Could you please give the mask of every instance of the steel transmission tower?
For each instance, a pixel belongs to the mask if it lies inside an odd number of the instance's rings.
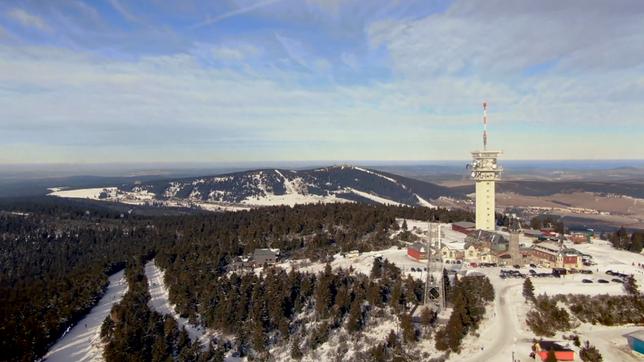
[[[429,227],[427,247],[427,274],[424,295],[424,305],[432,307],[437,312],[442,311],[445,307],[444,283],[443,278],[443,264],[441,250],[442,246],[441,237],[441,225],[438,223],[429,223]]]

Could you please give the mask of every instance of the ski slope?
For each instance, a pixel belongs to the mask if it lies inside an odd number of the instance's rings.
[[[100,328],[104,320],[110,312],[113,305],[119,303],[127,291],[127,283],[124,277],[124,271],[120,271],[109,277],[109,285],[104,295],[99,301],[97,305],[80,321],[54,345],[44,357],[45,361],[57,362],[78,361],[102,361],[103,346],[100,340]]]
[[[199,341],[204,348],[209,344],[210,340],[215,336],[215,332],[206,328],[192,324],[188,319],[182,317],[175,311],[175,307],[169,302],[169,293],[163,279],[164,274],[155,264],[153,260],[145,264],[145,274],[148,281],[149,291],[151,298],[149,304],[152,309],[163,315],[168,315],[175,319],[179,328],[184,328],[192,341]]]

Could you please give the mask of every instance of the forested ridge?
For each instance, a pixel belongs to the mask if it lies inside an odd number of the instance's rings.
[[[154,229],[147,226],[143,220],[125,220],[118,214],[103,210],[79,209],[69,205],[51,204],[19,204],[17,208],[21,213],[1,212],[0,218],[0,353],[5,360],[32,360],[44,354],[52,343],[62,334],[65,329],[86,314],[97,301],[107,286],[107,275],[123,267],[129,255],[143,255],[149,253],[148,241],[153,240]]]
[[[227,264],[236,256],[250,253],[255,247],[280,247],[286,255],[294,258],[307,257],[320,261],[339,251],[380,249],[398,242],[387,237],[390,231],[397,228],[396,217],[448,221],[471,219],[471,215],[465,212],[402,207],[373,206],[352,204],[306,205],[291,207],[274,207],[231,213],[166,216],[142,216],[123,214],[104,207],[66,200],[43,199],[26,201],[0,201],[0,354],[7,360],[32,360],[42,356],[63,331],[86,313],[94,305],[105,289],[108,274],[122,268],[135,257],[147,258],[156,253],[159,265],[166,270],[172,299],[183,313],[194,316],[205,311],[195,308],[208,290],[215,290]],[[215,310],[204,314],[204,324],[216,326]],[[268,331],[271,323],[262,325]]]

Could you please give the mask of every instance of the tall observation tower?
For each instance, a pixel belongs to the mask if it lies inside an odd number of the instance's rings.
[[[497,158],[502,152],[487,149],[487,102],[483,102],[483,123],[484,127],[483,134],[483,151],[472,151],[473,162],[470,166],[472,171],[471,175],[476,184],[476,202],[476,229],[491,231],[495,231],[495,182],[500,179],[502,169],[497,162]]]

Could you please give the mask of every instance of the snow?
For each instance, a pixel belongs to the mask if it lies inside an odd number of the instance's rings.
[[[419,201],[420,205],[426,207],[431,208],[435,208],[437,207],[426,200],[422,198],[417,194],[414,194],[418,201]]]
[[[120,302],[127,290],[127,283],[124,277],[124,271],[119,271],[109,277],[109,285],[104,295],[95,307],[65,335],[55,343],[44,357],[45,361],[103,361],[102,357],[103,347],[100,340],[100,327],[104,320],[111,310],[113,305]]]
[[[365,192],[361,191],[351,188],[347,188],[347,190],[355,194],[360,196],[385,205],[391,205],[400,206],[405,205],[382,197]]]
[[[499,273],[500,268],[471,268],[467,266],[446,264],[446,267],[458,268],[462,267],[464,272],[477,272],[485,274],[490,280],[495,289],[495,301],[488,306],[485,317],[475,335],[470,334],[464,339],[462,352],[458,354],[451,354],[448,361],[463,361],[467,362],[484,361],[504,361],[511,360],[512,355],[522,361],[528,361],[534,335],[525,322],[527,314],[531,307],[522,295],[523,279],[500,279]],[[612,277],[605,274],[606,269],[634,275],[640,286],[644,287],[644,269],[637,267],[638,263],[644,264],[644,255],[614,249],[608,241],[594,240],[592,244],[567,245],[592,256],[597,265],[592,267],[594,274],[577,274],[567,275],[560,278],[531,278],[537,294],[544,293],[551,295],[572,293],[577,294],[596,295],[600,294],[623,295],[625,292],[621,283],[600,284],[596,282],[589,284],[582,283],[581,279],[605,279],[610,281]],[[606,361],[636,361],[637,359],[628,351],[627,342],[623,335],[642,327],[631,325],[612,327],[582,323],[575,330],[562,333],[567,335],[575,333],[579,335],[582,341],[588,340],[599,349]],[[355,272],[369,275],[375,257],[381,256],[401,268],[404,278],[408,275],[423,281],[427,273],[416,271],[412,273],[411,268],[425,267],[425,263],[415,261],[407,257],[405,248],[392,247],[384,250],[365,252],[358,255],[335,255],[331,265],[335,269],[340,268],[347,269],[351,267]],[[324,269],[324,263],[312,263],[305,261],[287,261],[278,265],[288,270],[296,266],[301,271],[318,273]],[[463,243],[465,235],[451,230],[450,224],[442,224],[443,243],[456,248]],[[416,220],[406,220],[409,230],[420,237],[427,234],[428,222]],[[433,340],[420,342],[417,346],[420,350],[434,356]],[[558,341],[562,345],[570,344],[577,356],[579,350],[568,341],[562,340],[560,336],[546,339]],[[323,345],[316,355],[323,356],[328,352]],[[520,272],[527,274],[529,268],[522,268]],[[388,327],[379,329],[383,333],[392,328]],[[402,224],[403,219],[398,219],[398,224]],[[546,272],[538,268],[537,272]]]
[[[511,358],[513,352],[521,360],[529,360],[529,356],[532,338],[537,338],[526,325],[525,317],[530,307],[522,295],[522,287],[523,279],[509,279],[503,280],[499,278],[499,268],[481,268],[477,270],[486,274],[494,286],[496,294],[492,319],[488,314],[481,325],[478,339],[468,335],[464,341],[465,348],[460,354],[451,356],[450,361],[505,361]],[[531,278],[532,283],[535,287],[535,294],[545,293],[549,295],[562,294],[577,294],[596,295],[600,294],[621,295],[625,294],[622,284],[611,282],[607,284],[581,284],[581,279],[600,279],[612,280],[611,276],[605,274],[606,269],[634,275],[640,286],[644,285],[644,269],[636,267],[638,263],[644,263],[644,256],[634,253],[614,249],[608,241],[594,240],[592,244],[573,245],[577,250],[592,255],[596,265],[592,275],[580,274],[567,275],[560,278]],[[561,333],[567,335],[577,333],[582,341],[588,340],[596,346],[606,361],[636,361],[637,359],[628,351],[627,340],[622,336],[639,328],[631,325],[612,327],[583,323],[573,331]],[[547,338],[565,345],[570,342],[556,338]],[[578,357],[578,348],[571,346]],[[523,273],[528,271],[524,268]]]
[[[204,348],[207,346],[212,338],[216,336],[216,332],[212,330],[190,323],[188,319],[182,317],[175,311],[175,306],[170,304],[169,297],[169,293],[163,278],[164,274],[155,264],[153,260],[145,264],[145,274],[148,281],[149,291],[151,298],[149,304],[152,309],[163,315],[168,315],[175,319],[179,328],[185,328],[192,341],[198,340]]]
[[[52,188],[50,193],[47,195],[65,198],[78,198],[91,199],[98,200],[101,193],[106,192],[111,193],[116,191],[117,187],[108,187],[104,188],[89,188],[85,189],[63,190],[60,188]]]
[[[393,183],[398,184],[398,181],[390,177],[385,176],[380,174],[363,168],[357,167],[352,167],[356,170],[364,172],[369,174],[374,175],[387,180]]]
[[[351,201],[336,197],[336,195],[322,196],[310,194],[304,195],[302,194],[292,193],[282,195],[268,194],[262,197],[251,197],[242,201],[242,204],[253,206],[271,206],[282,205],[293,206],[297,204],[318,203],[326,203],[353,202]]]

